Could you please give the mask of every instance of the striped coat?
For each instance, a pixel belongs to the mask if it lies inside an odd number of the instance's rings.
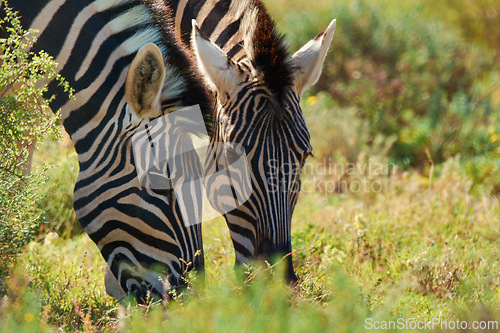
[[[63,124],[74,144],[78,155],[80,170],[74,193],[75,212],[84,229],[99,248],[107,264],[106,291],[119,300],[131,292],[139,301],[149,293],[165,298],[171,288],[183,284],[182,274],[192,268],[203,269],[203,249],[200,226],[184,223],[177,197],[173,191],[145,187],[140,183],[132,146],[132,137],[153,119],[186,106],[199,105],[212,143],[208,150],[209,159],[205,166],[205,185],[213,206],[224,214],[233,240],[237,264],[259,257],[267,258],[291,252],[290,225],[300,186],[300,166],[311,151],[309,136],[299,105],[301,91],[317,80],[333,34],[334,24],[291,57],[260,0],[184,0],[178,1],[162,0],[34,0],[26,7],[26,0],[10,0],[9,5],[20,12],[23,26],[39,30],[38,49],[43,49],[56,58],[58,70],[76,91],[75,100],[66,101],[61,92],[51,106],[62,111]],[[250,184],[237,184],[238,172],[234,173],[235,183],[221,185],[214,176],[222,164],[230,169],[232,159],[245,151],[248,160]],[[238,197],[238,192],[251,189],[248,201],[237,202],[238,208],[230,211],[224,208],[228,200]],[[296,279],[289,255],[289,279]],[[60,88],[51,82],[49,92],[58,94]],[[179,144],[190,144],[188,137],[179,137]],[[230,199],[216,193],[233,193]]]

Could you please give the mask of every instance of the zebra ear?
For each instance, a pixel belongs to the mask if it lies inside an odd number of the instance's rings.
[[[195,20],[192,20],[193,28],[191,36],[191,43],[199,69],[203,76],[205,81],[212,90],[220,93],[224,93],[239,83],[238,77],[239,77],[236,65],[224,52],[219,46],[207,39],[199,29]]]
[[[143,118],[158,115],[161,108],[160,98],[165,72],[164,58],[160,50],[155,44],[149,43],[142,47],[138,52],[131,64],[129,68],[126,80],[125,91],[127,103],[137,115],[138,117]]]
[[[317,37],[310,41],[292,56],[291,61],[292,66],[295,70],[294,77],[294,81],[295,87],[299,93],[302,93],[305,88],[316,83],[319,79],[324,61],[334,34],[336,24],[336,20],[333,20],[325,31],[318,35]]]

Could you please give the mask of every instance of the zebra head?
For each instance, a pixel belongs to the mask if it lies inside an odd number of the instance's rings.
[[[224,214],[234,245],[237,263],[244,263],[253,258],[276,259],[278,255],[291,254],[291,219],[300,188],[301,168],[311,152],[310,138],[299,102],[304,89],[318,80],[335,28],[335,19],[325,31],[309,42],[290,58],[287,53],[282,37],[277,34],[272,21],[262,8],[256,8],[254,13],[250,12],[240,25],[245,31],[242,42],[245,55],[238,59],[228,56],[218,45],[206,38],[193,19],[191,43],[201,73],[205,81],[216,97],[216,109],[214,117],[214,132],[212,138],[212,147],[209,152],[218,163],[207,163],[205,167],[207,175],[215,174],[216,169],[223,165],[229,166],[245,151],[250,166],[251,194],[247,202],[238,202],[238,208]],[[221,198],[211,201],[217,210],[228,212],[224,208],[238,197],[238,191],[245,191],[246,184],[238,184],[238,179],[234,179],[232,184],[222,184],[207,176],[207,193],[216,192],[234,193],[231,198]],[[287,278],[293,282],[297,279],[293,269],[291,255],[287,255]],[[224,192],[221,186],[231,187]]]

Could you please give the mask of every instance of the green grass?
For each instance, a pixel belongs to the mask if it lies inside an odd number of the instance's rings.
[[[463,172],[457,160],[451,160],[440,168],[432,180],[414,172],[402,172],[386,178],[381,193],[302,193],[293,222],[293,242],[295,267],[301,279],[300,285],[293,290],[285,286],[278,277],[279,268],[256,269],[252,283],[242,283],[233,272],[234,255],[225,223],[220,219],[203,224],[206,256],[206,287],[200,287],[195,278],[191,288],[170,304],[123,308],[105,294],[103,282],[105,265],[95,245],[84,235],[65,240],[52,232],[41,242],[31,243],[19,259],[18,269],[10,281],[13,291],[28,283],[30,288],[6,299],[1,306],[15,311],[0,311],[3,316],[15,316],[0,326],[6,332],[16,325],[24,329],[36,323],[69,331],[120,330],[133,332],[170,330],[181,331],[228,332],[239,326],[243,332],[269,330],[280,332],[320,331],[363,332],[366,318],[382,320],[442,318],[446,320],[496,320],[500,318],[499,208],[497,199],[470,195],[471,182]]]
[[[116,302],[110,297],[105,294],[104,279],[105,264],[97,248],[87,236],[78,236],[73,239],[61,239],[54,233],[49,233],[41,243],[33,242],[29,244],[26,252],[20,256],[18,266],[10,280],[16,290],[21,281],[27,282],[33,299],[38,301],[31,301],[31,306],[38,303],[38,308],[30,311],[36,316],[36,320],[68,331],[72,331],[96,325],[105,328],[112,328],[116,314]],[[15,292],[13,297],[9,297],[3,305],[7,310],[18,307],[23,305],[23,297],[18,297]],[[19,323],[25,325],[26,319],[24,314]],[[18,294],[26,293],[22,291]]]

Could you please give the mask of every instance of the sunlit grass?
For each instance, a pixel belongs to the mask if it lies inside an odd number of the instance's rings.
[[[302,193],[293,221],[293,242],[295,267],[302,281],[293,291],[271,275],[272,270],[257,269],[253,284],[244,284],[233,273],[234,254],[227,229],[222,218],[203,224],[206,265],[206,287],[199,286],[196,278],[192,287],[178,300],[166,306],[120,308],[114,300],[105,294],[103,281],[105,264],[95,245],[84,235],[71,239],[63,239],[52,233],[39,243],[31,243],[19,260],[18,268],[12,279],[15,289],[28,282],[31,291],[21,291],[22,297],[11,296],[4,303],[4,307],[18,311],[17,320],[10,318],[6,323],[28,327],[37,321],[68,331],[104,329],[138,332],[147,328],[152,332],[164,329],[215,332],[230,332],[237,325],[244,332],[271,330],[279,332],[300,331],[306,327],[318,332],[338,328],[346,332],[358,332],[363,329],[366,317],[380,320],[440,318],[448,320],[493,320],[499,316],[500,293],[499,210],[497,199],[470,195],[470,182],[461,170],[457,159],[445,164],[433,179],[425,178],[418,173],[406,172],[389,177],[381,193]],[[32,309],[32,303],[38,301],[39,306]]]

